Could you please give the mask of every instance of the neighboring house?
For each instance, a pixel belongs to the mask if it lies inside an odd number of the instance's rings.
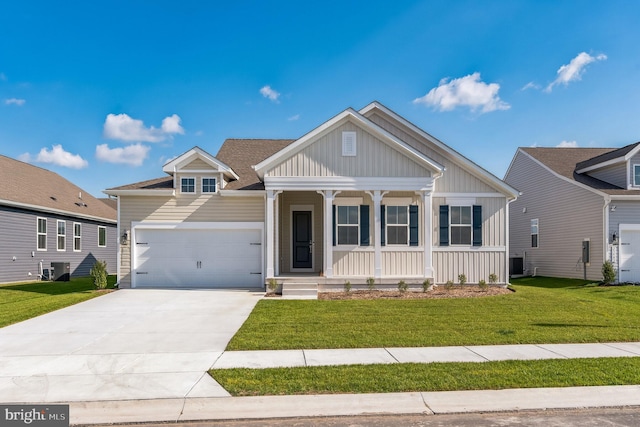
[[[510,225],[510,257],[523,260],[524,274],[558,277],[586,278],[600,281],[602,264],[607,260],[611,260],[617,269],[619,281],[640,282],[640,257],[633,254],[640,254],[640,142],[619,149],[609,148],[518,148],[505,177],[505,181],[523,193],[511,206]]]
[[[508,204],[517,196],[514,189],[376,101],[359,111],[349,108],[297,140],[226,140],[215,157],[197,146],[164,165],[165,177],[104,190],[119,200],[120,235],[130,237],[120,248],[119,278],[121,287],[261,287],[272,277],[281,282],[309,280],[319,284],[321,289],[341,288],[348,279],[356,286],[372,276],[378,284],[419,283],[428,278],[439,284],[451,280],[457,283],[459,274],[465,274],[471,284],[495,274],[502,285],[508,281]]]
[[[109,272],[116,272],[117,236],[117,211],[104,202],[92,196],[54,172],[0,155],[0,283],[43,279],[48,279],[52,262],[69,262],[71,276],[86,276],[96,260],[106,260]]]

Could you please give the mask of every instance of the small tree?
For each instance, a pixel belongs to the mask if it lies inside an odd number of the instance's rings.
[[[375,279],[372,277],[370,277],[366,279],[367,286],[369,290],[374,290],[375,288]]]
[[[272,293],[276,291],[278,284],[277,280],[274,278],[270,278],[268,281],[268,285],[267,285],[270,292],[272,292]]]
[[[351,285],[350,281],[345,281],[344,286],[344,291],[348,293],[352,290],[351,289],[352,285]]]
[[[90,276],[92,277],[94,285],[97,289],[106,289],[107,285],[107,265],[106,261],[99,261],[98,259],[90,270]]]
[[[485,280],[483,279],[481,279],[478,283],[478,285],[482,291],[486,292],[487,291],[489,286]]]
[[[467,279],[466,275],[464,274],[459,274],[458,277],[458,281],[460,285],[464,285],[466,283]]]
[[[498,277],[495,273],[491,273],[489,276],[489,283],[492,284],[496,284],[498,279]]]
[[[425,293],[431,289],[431,283],[430,279],[425,279],[422,283],[422,288]]]
[[[407,291],[408,287],[408,285],[404,280],[400,280],[398,284],[398,287],[399,291],[403,293]]]
[[[449,291],[453,289],[454,284],[452,280],[448,280],[445,284],[445,289]]]
[[[616,278],[616,273],[612,263],[611,262],[607,260],[603,265],[602,267],[603,283],[608,285],[614,282]]]

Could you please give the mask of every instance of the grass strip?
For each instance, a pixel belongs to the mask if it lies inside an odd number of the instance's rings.
[[[550,360],[449,363],[365,365],[254,369],[222,369],[209,371],[210,375],[234,396],[295,395],[316,394],[412,392],[464,390],[479,390],[521,388],[626,385],[640,384],[640,358],[586,358]]]
[[[0,328],[9,325],[97,297],[105,293],[95,289],[91,277],[72,278],[69,282],[36,282],[4,285],[0,286]],[[111,274],[108,278],[108,288],[112,289],[116,281],[116,276]]]
[[[537,277],[513,280],[515,292],[507,295],[451,299],[306,301],[267,299],[260,301],[228,346],[228,350],[404,347],[539,343],[573,343],[627,341],[640,341],[640,286],[603,287],[581,280]]]

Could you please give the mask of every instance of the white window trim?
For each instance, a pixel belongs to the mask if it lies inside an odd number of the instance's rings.
[[[640,186],[640,182],[636,182],[636,172],[635,174],[636,167],[640,167],[640,164],[633,164],[632,167],[632,184],[634,187],[638,187]]]
[[[37,239],[36,244],[37,251],[47,251],[48,237],[48,223],[47,218],[41,217],[37,217],[36,226]],[[39,245],[39,236],[41,236],[42,235],[46,236],[45,237],[44,248],[40,248]],[[40,220],[44,220],[45,228],[44,234],[39,231],[39,224]]]
[[[98,242],[97,246],[100,247],[107,247],[107,227],[105,226],[98,226]],[[104,245],[100,245],[100,230],[103,229],[104,229],[104,234],[105,238],[104,241]]]
[[[461,247],[468,247],[473,245],[473,205],[451,205],[449,208],[449,242],[450,246]],[[470,208],[470,218],[471,222],[468,224],[452,224],[452,208]],[[460,243],[453,243],[452,235],[452,231],[453,227],[459,228],[466,227],[470,230],[470,244]]]
[[[354,131],[342,131],[342,157],[352,157],[356,156],[357,152],[357,133]],[[349,138],[350,140],[351,143],[349,143]]]
[[[347,247],[358,247],[360,243],[360,227],[361,223],[360,212],[360,205],[336,205],[336,219],[335,223],[336,231],[336,247],[346,248]],[[339,213],[338,211],[340,207],[355,207],[357,211],[358,218],[357,220],[357,224],[339,224]],[[357,244],[343,244],[339,243],[340,240],[339,235],[339,227],[357,227]]]
[[[219,181],[217,177],[202,177],[201,180],[201,193],[204,194],[214,194],[218,193],[219,187],[218,185]],[[205,188],[204,181],[206,179],[211,180],[211,179],[215,180],[215,191],[205,191],[204,188]]]
[[[180,193],[183,194],[196,194],[197,192],[196,184],[197,182],[196,178],[192,176],[189,176],[185,177],[180,177],[179,181],[180,189]],[[186,179],[192,179],[193,181],[194,191],[192,192],[187,192],[183,191],[183,186],[182,181]]]
[[[66,221],[62,220],[57,220],[56,223],[56,245],[57,251],[66,251]],[[59,231],[59,225],[60,223],[64,224],[64,234],[60,234]],[[64,246],[61,250],[60,248],[60,242],[59,238],[61,237],[65,238],[64,239]]]
[[[536,246],[530,245],[531,248],[539,248],[540,246],[540,232],[539,218],[535,218],[530,220],[530,236],[536,235],[537,237],[536,242]],[[533,233],[531,229],[535,220],[536,231],[538,232],[534,233]],[[530,239],[530,244],[531,242],[531,237]]]
[[[410,243],[410,232],[409,228],[410,226],[409,209],[409,205],[385,205],[385,245],[392,247],[408,247]],[[388,213],[389,207],[402,207],[406,208],[407,224],[390,224],[388,220]],[[388,232],[389,227],[401,227],[405,225],[407,233],[406,232],[407,239],[406,243],[389,243],[389,239]]]
[[[73,251],[76,252],[81,252],[82,250],[82,224],[74,221],[73,226]],[[80,225],[80,234],[76,236],[76,225]],[[76,244],[75,246],[76,239],[79,239],[79,244],[80,248],[76,250]]]

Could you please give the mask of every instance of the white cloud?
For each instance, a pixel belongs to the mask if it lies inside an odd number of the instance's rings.
[[[469,107],[474,112],[478,110],[482,113],[485,113],[497,110],[505,110],[510,108],[510,105],[499,98],[498,93],[500,85],[496,83],[487,84],[481,81],[480,73],[476,72],[467,76],[451,80],[447,78],[441,80],[439,86],[430,90],[425,96],[415,99],[412,103],[429,105],[441,111],[449,111],[459,106]]]
[[[14,98],[10,98],[4,100],[5,105],[14,105],[21,106],[25,104],[27,100],[23,99]]]
[[[545,88],[545,92],[551,92],[553,87],[560,84],[566,85],[570,82],[580,80],[586,66],[591,63],[597,61],[606,60],[607,56],[603,54],[600,54],[594,57],[584,52],[582,52],[571,60],[569,64],[563,65],[557,70],[557,78]]]
[[[575,141],[569,141],[563,140],[563,141],[556,146],[556,147],[561,148],[576,148],[578,147],[578,143]]]
[[[98,160],[110,163],[125,164],[133,166],[141,166],[146,157],[151,147],[137,143],[123,148],[119,147],[111,149],[107,144],[96,145],[96,157]]]
[[[260,89],[260,93],[266,98],[267,98],[272,101],[277,103],[279,102],[278,98],[280,97],[280,93],[271,88],[269,85],[265,85]]]
[[[523,91],[530,89],[540,89],[540,85],[537,84],[532,81],[528,83],[520,89]]]
[[[175,134],[184,134],[184,130],[180,124],[181,118],[176,114],[166,117],[163,121],[160,129],[153,127],[145,127],[142,120],[134,119],[126,114],[108,114],[104,123],[103,132],[104,137],[124,141],[149,142],[160,142],[165,140]]]
[[[297,114],[292,116],[287,119],[289,121],[296,121],[300,118],[300,114]]]
[[[19,160],[27,162],[31,162],[46,163],[74,169],[81,169],[88,166],[88,162],[79,155],[77,154],[73,154],[64,150],[60,144],[56,145],[53,145],[50,151],[46,148],[41,149],[37,156],[33,156],[28,153],[25,153],[19,156]]]

